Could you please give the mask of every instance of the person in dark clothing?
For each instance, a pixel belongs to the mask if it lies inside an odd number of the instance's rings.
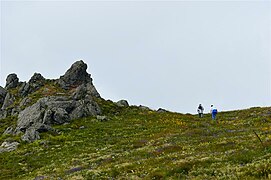
[[[202,105],[200,104],[199,103],[198,109],[197,109],[199,117],[202,118],[203,117],[203,113],[204,109]]]

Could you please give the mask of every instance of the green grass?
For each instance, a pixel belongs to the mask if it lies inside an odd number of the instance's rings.
[[[210,116],[206,115],[201,120],[196,116],[168,112],[164,113],[142,110],[136,107],[117,107],[113,102],[97,99],[104,114],[110,119],[105,122],[100,122],[92,117],[73,120],[70,124],[54,126],[61,133],[41,133],[42,139],[30,144],[22,143],[16,151],[0,154],[0,179],[33,179],[38,176],[48,179],[55,179],[59,178],[68,179],[266,179],[271,178],[271,108],[253,108],[240,111],[222,112],[218,114],[218,122],[213,122]],[[0,120],[2,132],[7,125],[14,124],[14,120]],[[253,131],[257,133],[263,142],[263,146],[256,136]],[[3,142],[6,137],[1,137],[0,142]]]

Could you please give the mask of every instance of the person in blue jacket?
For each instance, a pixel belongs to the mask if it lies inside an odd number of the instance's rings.
[[[216,119],[217,111],[218,113],[216,106],[215,108],[212,104],[211,107],[210,112],[212,116],[213,121],[214,120]]]

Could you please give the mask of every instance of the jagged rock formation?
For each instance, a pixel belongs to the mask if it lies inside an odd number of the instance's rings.
[[[40,138],[39,133],[46,131],[55,131],[50,125],[57,124],[63,124],[75,119],[83,117],[101,115],[101,110],[94,98],[100,98],[100,96],[93,84],[90,76],[87,72],[87,65],[81,60],[76,62],[75,62],[67,72],[57,80],[46,80],[40,73],[35,73],[28,82],[20,82],[16,74],[11,74],[7,76],[5,88],[0,87],[0,119],[10,116],[17,116],[17,126],[6,129],[5,134],[18,134],[23,133],[21,138],[23,141],[32,142]],[[56,91],[57,88],[62,89],[61,92]],[[44,93],[43,97],[38,93]],[[37,96],[41,96],[37,100]],[[48,97],[47,94],[51,94]],[[50,89],[50,87],[55,89]]]
[[[17,87],[19,83],[19,79],[15,73],[11,73],[13,74],[9,74],[6,79],[6,86],[5,87],[7,90],[13,88]]]

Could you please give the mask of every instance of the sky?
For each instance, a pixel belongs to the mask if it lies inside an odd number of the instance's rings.
[[[0,78],[0,85],[5,87],[5,80],[8,74],[16,73],[21,81],[28,81],[35,72],[40,72],[45,78],[55,79],[64,74],[73,62],[81,59],[88,64],[88,71],[93,79],[93,83],[103,98],[115,101],[126,99],[132,105],[143,105],[154,109],[163,108],[171,111],[185,113],[195,113],[199,103],[203,104],[207,111],[212,103],[221,111],[243,109],[258,106],[271,106],[271,1],[265,1],[132,1],[10,1],[1,0],[1,26],[0,37],[1,41]]]

